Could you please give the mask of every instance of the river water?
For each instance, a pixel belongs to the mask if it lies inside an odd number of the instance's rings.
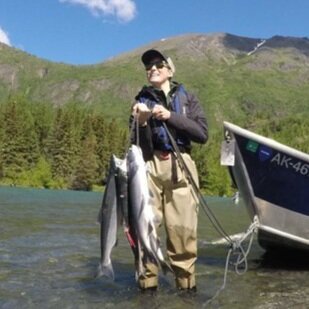
[[[225,288],[217,297],[213,298],[223,283],[225,265],[228,248],[225,244],[212,244],[212,241],[220,238],[219,234],[215,231],[204,212],[200,209],[199,238],[199,257],[196,265],[198,290],[195,295],[179,294],[175,289],[173,275],[161,275],[159,291],[154,295],[141,294],[136,286],[134,275],[133,257],[126,239],[120,230],[118,246],[114,249],[112,258],[115,274],[115,282],[105,278],[94,279],[100,256],[99,239],[99,225],[95,222],[102,198],[102,193],[29,189],[0,187],[0,308],[123,308],[127,309],[152,308],[244,308],[268,309],[273,308],[309,308],[309,262],[307,258],[290,256],[270,256],[254,241],[247,259],[249,269],[242,275],[237,274],[231,264],[228,271]],[[208,204],[227,233],[232,235],[246,231],[250,223],[245,209],[240,205],[234,205],[229,198],[207,198]]]

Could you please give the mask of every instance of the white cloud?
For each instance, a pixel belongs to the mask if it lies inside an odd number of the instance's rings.
[[[103,16],[107,15],[116,16],[119,21],[126,22],[133,20],[137,12],[135,2],[131,0],[59,0],[60,2],[64,2],[81,5],[85,7],[91,11],[94,15],[99,16],[103,15]]]
[[[0,26],[0,42],[5,44],[11,46],[10,40],[8,35]]]

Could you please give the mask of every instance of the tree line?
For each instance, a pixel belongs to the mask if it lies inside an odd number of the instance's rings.
[[[112,154],[123,157],[129,145],[128,140],[129,136],[128,123],[121,122],[114,119],[108,119],[103,111],[71,103],[56,107],[49,104],[31,102],[23,97],[14,96],[0,105],[0,184],[25,186],[41,188],[85,190],[92,190],[103,187],[109,167],[110,158]],[[201,190],[206,194],[221,196],[232,195],[235,190],[232,186],[231,180],[226,167],[220,166],[220,148],[223,137],[223,130],[210,130],[210,137],[207,145],[194,145],[192,155],[197,165]],[[253,119],[247,119],[246,124],[255,132],[273,138],[305,152],[309,151],[308,141],[309,123],[306,116],[301,115],[274,120],[268,115]]]
[[[115,119],[107,119],[104,112],[71,103],[56,107],[49,104],[29,102],[25,97],[14,96],[9,98],[6,102],[0,105],[0,183],[6,185],[17,185],[41,188],[87,190],[93,190],[103,186],[107,175],[111,153],[123,158],[128,145],[129,136],[128,123],[120,123]],[[224,170],[217,166],[218,155],[209,155],[217,151],[213,138],[206,146],[196,146],[193,150],[193,156],[196,160],[200,174],[200,184],[202,189],[207,188],[208,194],[224,195],[230,192],[230,182]]]

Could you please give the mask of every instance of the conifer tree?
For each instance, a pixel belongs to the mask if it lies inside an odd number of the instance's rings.
[[[41,154],[45,155],[45,150],[46,144],[50,131],[52,127],[52,123],[54,116],[54,109],[52,105],[46,103],[36,102],[35,102],[30,105],[31,113],[33,117],[35,130],[38,138],[38,142],[40,149]]]
[[[102,183],[105,178],[107,172],[106,169],[107,164],[108,166],[109,158],[109,151],[107,150],[109,146],[108,139],[108,135],[106,126],[106,122],[105,117],[101,114],[99,114],[94,117],[93,126],[94,133],[96,137],[97,144],[96,151],[98,167],[97,170],[97,178],[96,183],[98,184],[102,184]]]
[[[92,123],[93,119],[92,115],[88,115],[84,120],[82,133],[81,134],[81,145],[78,163],[76,169],[74,177],[72,184],[72,189],[80,190],[84,190],[88,191],[92,189],[93,184],[95,184],[97,179],[98,165],[97,153],[96,152],[97,146],[96,137],[93,131],[92,127]]]
[[[3,176],[8,179],[10,179],[15,183],[18,179],[18,175],[24,170],[28,170],[35,166],[39,158],[39,150],[38,141],[34,125],[33,118],[29,110],[29,105],[25,102],[23,98],[11,98],[4,107],[3,112],[3,129],[2,152],[2,160]]]
[[[68,111],[61,108],[57,108],[56,115],[53,125],[48,141],[48,156],[51,163],[53,177],[56,179],[63,180],[67,183],[72,179],[72,177],[76,163],[76,159],[78,148],[78,144],[77,140],[78,132],[74,131],[74,116],[71,109],[70,114]]]

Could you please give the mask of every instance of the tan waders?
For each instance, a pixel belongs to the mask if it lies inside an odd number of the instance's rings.
[[[190,289],[196,286],[195,277],[195,262],[197,258],[197,216],[198,212],[196,200],[193,190],[173,153],[156,151],[155,152],[153,159],[147,163],[149,172],[148,181],[150,192],[150,202],[153,207],[155,215],[155,223],[157,228],[161,225],[164,217],[167,241],[166,240],[167,255],[171,266],[175,273],[176,287],[180,289]],[[144,289],[154,287],[158,285],[158,267],[151,263],[145,265],[145,274],[139,277],[138,281],[140,288]],[[189,154],[183,153],[182,156],[197,185],[198,183],[198,178],[195,164]]]

